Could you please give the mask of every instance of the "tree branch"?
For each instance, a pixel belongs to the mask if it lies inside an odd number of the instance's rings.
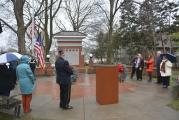
[[[10,25],[2,19],[0,17],[0,21],[1,21],[7,26],[14,32],[17,34],[17,31]]]
[[[66,30],[66,28],[64,24],[63,24],[61,20],[57,20],[56,18],[55,22],[57,26],[60,30]],[[57,24],[60,23],[63,27],[63,28],[59,26],[61,25]],[[54,35],[55,34],[51,35],[54,36]]]
[[[42,0],[42,1],[38,9],[34,14],[34,17],[38,15],[39,12],[42,7],[45,0]],[[25,25],[25,29],[26,31],[28,27],[31,23],[32,21],[32,17],[29,22]],[[29,3],[29,5],[30,5],[30,4]],[[32,9],[32,6],[31,7]]]
[[[65,9],[70,21],[72,22],[70,22],[72,25],[73,29],[77,28],[76,27],[75,23],[75,19],[72,15],[72,12],[70,6],[70,1],[68,1],[69,3],[68,5],[67,1],[65,1],[65,7],[66,5]]]
[[[139,5],[141,5],[141,3],[134,0],[132,0],[133,2]]]
[[[60,1],[56,10],[52,16],[53,19],[59,10],[61,6],[62,0],[60,0]]]
[[[59,0],[56,0],[56,1],[46,8],[41,11],[39,10],[41,12],[36,13],[38,12],[36,12],[35,16],[38,16],[42,13],[47,9],[49,9]],[[44,2],[45,0],[42,1]],[[43,4],[42,3],[42,5],[43,5]]]
[[[108,21],[110,20],[106,10],[104,10],[102,6],[98,3],[94,4],[96,5],[101,8],[101,9],[104,13]]]
[[[38,14],[43,5],[43,4],[45,0],[42,0],[42,1],[39,8],[38,9],[34,14],[34,16],[40,15]]]
[[[114,12],[113,15],[113,18],[119,9],[120,9],[119,0],[116,1]]]

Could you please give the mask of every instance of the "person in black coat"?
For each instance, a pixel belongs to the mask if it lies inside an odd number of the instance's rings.
[[[69,105],[70,101],[71,91],[71,75],[73,74],[72,67],[70,66],[68,61],[63,58],[64,54],[64,53],[62,49],[61,49],[58,51],[59,55],[55,63],[56,75],[56,81],[58,85],[59,83],[60,89],[60,103],[59,107],[63,109],[72,109],[73,107]]]
[[[135,65],[136,69],[136,74],[137,80],[142,80],[142,74],[144,66],[144,61],[141,54],[138,54],[136,62],[136,67]]]
[[[11,78],[12,82],[13,80],[14,86],[15,86],[17,79],[16,74],[16,70],[18,63],[18,61],[11,61],[9,67],[9,68],[11,72],[10,74]]]
[[[34,75],[35,75],[36,63],[37,65],[36,59],[32,57],[29,63],[31,69]]]
[[[160,65],[162,61],[162,57],[159,55],[161,55],[161,51],[157,51],[156,62],[156,66],[157,78],[157,82],[155,83],[160,84],[162,83],[162,78],[160,72]]]
[[[132,80],[134,75],[136,71],[135,65],[136,67],[137,55],[134,59],[133,57],[132,64],[132,69],[131,74],[131,78]]]
[[[11,63],[8,67],[6,64],[0,64],[0,95],[4,96],[8,96],[10,95],[10,91],[14,89],[16,82],[16,74],[15,70],[11,65]]]

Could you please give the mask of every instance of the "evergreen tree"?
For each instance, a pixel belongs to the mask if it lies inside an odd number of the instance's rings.
[[[96,48],[93,52],[94,56],[98,59],[100,59],[101,63],[105,62],[103,60],[103,58],[106,58],[107,52],[107,44],[108,36],[106,35],[109,35],[102,32],[101,32],[96,36],[96,40],[97,44]]]
[[[156,44],[157,42],[155,38],[156,35],[155,34],[158,28],[161,33],[163,31],[170,26],[171,16],[176,10],[177,5],[173,2],[169,2],[168,0],[145,0],[142,4],[140,8],[139,15],[139,22],[140,26],[139,29],[141,33],[141,45],[144,46],[148,49],[147,50],[155,49],[156,48]],[[157,40],[161,40],[163,39],[159,39]],[[168,32],[171,30],[167,31]]]
[[[118,34],[115,34],[114,37],[116,39],[114,44],[116,47],[120,48],[120,46],[127,49],[127,52],[130,54],[134,53],[132,51],[131,53],[131,48],[133,48],[136,46],[134,44],[136,40],[134,32],[135,34],[137,30],[137,11],[136,13],[137,9],[136,6],[133,0],[124,0],[121,5],[120,7],[121,11],[121,14],[120,27],[118,31]],[[116,43],[118,43],[118,46],[116,46],[115,42]],[[136,51],[134,49],[132,50]]]
[[[170,28],[171,23],[171,19],[174,19],[177,13],[178,9],[177,6],[178,8],[178,4],[174,2],[170,2],[165,0],[161,0],[163,1],[162,3],[158,5],[157,14],[158,12],[159,22],[158,24],[160,28],[161,33],[163,30],[163,32],[168,31],[169,26]]]
[[[141,38],[140,41],[140,46],[143,46],[143,49],[147,49],[147,50],[153,46],[154,46],[154,36],[156,23],[157,17],[155,13],[155,0],[145,0],[142,4],[140,8],[139,15],[139,29]]]

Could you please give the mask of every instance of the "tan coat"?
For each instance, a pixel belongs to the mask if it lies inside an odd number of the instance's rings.
[[[171,76],[172,74],[172,63],[168,60],[167,59],[166,63],[165,60],[162,60],[161,64],[160,65],[160,70],[161,76],[164,76],[162,77],[167,76]],[[165,66],[165,72],[161,71],[161,67],[163,63],[164,61],[165,62]]]

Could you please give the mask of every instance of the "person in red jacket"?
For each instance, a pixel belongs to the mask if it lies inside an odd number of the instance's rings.
[[[118,79],[121,83],[124,82],[125,79],[124,66],[123,64],[118,64]]]
[[[150,54],[148,57],[148,61],[147,59],[145,62],[147,66],[146,69],[147,74],[148,72],[148,78],[149,76],[148,82],[151,82],[152,80],[152,74],[154,67],[154,60],[152,56]]]

